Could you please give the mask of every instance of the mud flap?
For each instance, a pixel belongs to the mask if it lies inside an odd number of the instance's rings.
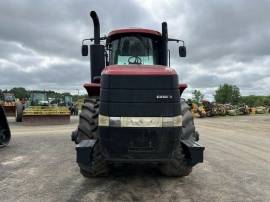
[[[86,170],[90,170],[89,169],[91,166],[92,159],[92,155],[93,149],[96,143],[96,140],[92,139],[88,139],[90,140],[83,140],[76,146],[77,158],[77,163]]]
[[[193,166],[197,164],[198,163],[202,163],[203,161],[203,154],[205,147],[201,146],[198,142],[196,142],[193,140],[181,140],[181,143],[183,147],[185,155],[187,159],[188,165]]]

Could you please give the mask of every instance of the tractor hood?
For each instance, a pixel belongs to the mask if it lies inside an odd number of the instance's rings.
[[[114,66],[109,66],[104,69],[102,73],[101,79],[100,102],[101,100],[100,111],[102,115],[117,117],[128,116],[141,117],[139,116],[156,117],[164,116],[167,117],[176,116],[180,114],[180,109],[179,105],[180,99],[180,94],[178,86],[178,78],[176,72],[171,68],[163,66],[137,65],[118,65]]]
[[[178,89],[178,77],[174,69],[165,66],[157,65],[112,65],[105,68],[102,73],[102,80],[101,84],[102,88],[109,89]]]

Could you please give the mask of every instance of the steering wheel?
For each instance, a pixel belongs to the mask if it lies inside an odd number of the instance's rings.
[[[128,58],[128,63],[131,64],[142,64],[142,59],[138,56],[132,56]]]

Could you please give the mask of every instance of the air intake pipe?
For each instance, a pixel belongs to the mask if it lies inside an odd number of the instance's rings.
[[[90,14],[91,17],[93,21],[94,27],[94,44],[99,45],[100,43],[100,26],[99,19],[95,11],[91,11]]]

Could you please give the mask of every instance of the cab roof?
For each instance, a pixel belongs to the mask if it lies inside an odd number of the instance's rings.
[[[108,35],[109,38],[113,36],[118,35],[129,33],[140,33],[153,35],[157,36],[161,36],[161,33],[157,31],[148,29],[138,28],[127,28],[123,29],[119,29],[111,31]]]

